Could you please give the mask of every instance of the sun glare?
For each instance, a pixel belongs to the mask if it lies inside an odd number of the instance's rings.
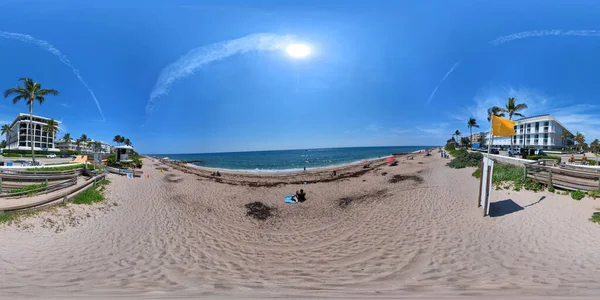
[[[308,56],[311,52],[309,47],[307,45],[303,44],[290,44],[286,49],[287,52],[291,57],[300,58]]]

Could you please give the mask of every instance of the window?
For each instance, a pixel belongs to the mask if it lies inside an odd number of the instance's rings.
[[[33,147],[40,147],[40,143],[35,143],[35,146]]]

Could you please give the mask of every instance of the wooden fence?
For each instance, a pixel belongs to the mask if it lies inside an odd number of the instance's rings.
[[[525,165],[526,178],[534,179],[545,185],[571,190],[591,191],[600,189],[600,170],[589,169],[589,170],[578,168],[568,165],[563,164],[559,167],[546,165],[536,162],[534,163],[530,163]]]

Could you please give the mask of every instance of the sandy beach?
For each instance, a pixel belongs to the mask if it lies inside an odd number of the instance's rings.
[[[436,151],[430,158],[418,153],[411,161],[400,155],[398,166],[390,166],[381,161],[373,162],[368,170],[359,165],[339,168],[334,178],[329,170],[290,175],[260,175],[221,172],[221,177],[210,176],[211,171],[167,164],[155,159],[144,159],[143,178],[129,179],[110,174],[104,202],[88,206],[70,204],[40,212],[9,225],[0,224],[0,297],[84,297],[137,296],[141,298],[203,296],[212,297],[261,298],[276,296],[303,298],[341,297],[357,299],[374,298],[438,298],[456,296],[502,297],[547,296],[595,296],[600,289],[597,272],[600,268],[600,226],[587,221],[598,204],[589,198],[577,201],[565,196],[542,192],[500,190],[493,193],[492,217],[483,217],[481,209],[477,208],[478,180],[471,176],[473,169],[450,169]],[[248,216],[245,204],[259,201],[273,208],[273,214],[264,221]],[[307,202],[285,205],[283,198],[302,188],[307,192]],[[522,209],[513,209],[509,202],[515,202]]]

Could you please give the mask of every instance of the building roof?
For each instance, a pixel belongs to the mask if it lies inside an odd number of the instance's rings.
[[[11,123],[10,127],[12,128],[15,124],[15,123],[21,119],[21,117],[26,116],[24,117],[29,117],[30,115],[26,113],[19,113],[12,123]],[[38,118],[49,121],[51,118],[44,117],[37,115],[32,115],[32,117]],[[54,119],[54,120],[57,124],[61,124],[61,122]]]
[[[134,148],[132,146],[122,145],[120,146],[114,146],[115,149],[129,149],[133,150]]]

